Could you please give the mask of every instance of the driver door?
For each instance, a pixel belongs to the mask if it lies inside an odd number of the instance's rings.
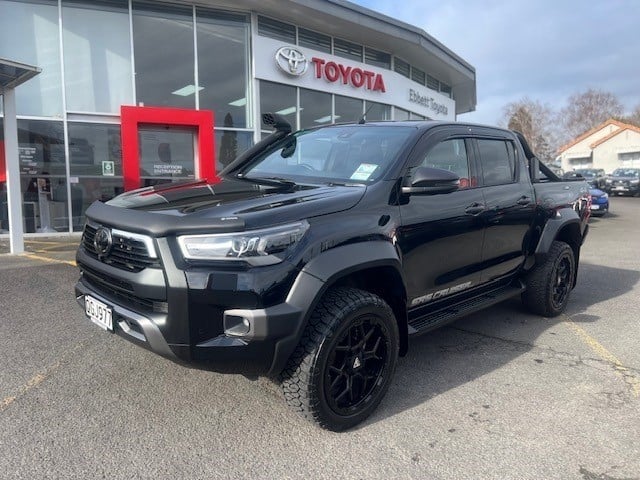
[[[451,136],[451,127],[447,127],[446,134],[428,133],[421,140],[412,153],[407,174],[415,167],[424,166],[448,170],[457,174],[461,180],[459,190],[443,194],[418,194],[404,195],[400,208],[402,224],[397,233],[397,244],[402,252],[404,273],[407,284],[409,308],[419,307],[448,295],[447,289],[462,291],[477,285],[480,279],[484,227],[480,214],[484,208],[483,192],[475,184],[476,175],[471,141],[463,135]]]

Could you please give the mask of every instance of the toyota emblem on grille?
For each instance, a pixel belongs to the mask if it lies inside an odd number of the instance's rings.
[[[275,58],[277,65],[286,73],[293,76],[301,76],[307,71],[309,62],[303,53],[299,50],[293,47],[284,46],[280,48],[276,53]]]
[[[110,252],[113,244],[111,232],[107,227],[99,227],[95,234],[93,243],[95,248],[96,253],[101,257],[107,256]]]

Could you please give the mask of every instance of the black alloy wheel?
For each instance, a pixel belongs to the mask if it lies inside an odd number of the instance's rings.
[[[565,304],[568,296],[572,288],[572,284],[573,280],[572,276],[573,266],[570,257],[566,255],[560,258],[555,270],[556,278],[553,287],[552,298],[552,302],[555,309],[561,309]]]
[[[531,312],[548,317],[554,317],[560,315],[565,309],[575,282],[576,268],[575,257],[572,249],[567,243],[554,240],[543,262],[535,266],[525,279],[526,289],[522,296],[523,303]]]
[[[331,289],[326,293],[312,314],[299,343],[280,376],[283,393],[288,405],[306,418],[328,430],[341,431],[352,427],[363,421],[375,410],[387,391],[396,366],[399,349],[399,336],[397,323],[392,310],[385,301],[373,293],[353,288],[342,287]]]
[[[348,416],[359,410],[364,405],[371,401],[382,386],[388,363],[388,358],[390,347],[388,333],[380,318],[375,316],[364,316],[351,324],[343,333],[341,337],[330,353],[324,377],[324,393],[330,408],[338,414]]]

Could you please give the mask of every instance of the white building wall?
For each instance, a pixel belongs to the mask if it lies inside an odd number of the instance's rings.
[[[624,164],[619,159],[619,154],[623,153],[640,152],[640,132],[632,130],[627,130],[622,132],[600,145],[596,146],[593,150],[593,168],[603,168],[608,174],[617,168],[624,166],[633,166]],[[636,168],[640,165],[632,165]]]
[[[613,123],[611,123],[601,129],[594,132],[581,140],[560,154],[561,158],[562,169],[569,172],[575,168],[583,168],[587,167],[592,168],[604,168],[592,164],[592,163],[587,164],[577,159],[583,159],[591,156],[591,145],[596,142],[602,139],[621,128],[621,127]]]

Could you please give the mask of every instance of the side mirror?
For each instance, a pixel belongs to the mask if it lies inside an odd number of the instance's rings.
[[[458,189],[460,184],[460,178],[455,174],[447,170],[427,167],[418,167],[414,169],[410,179],[410,186],[402,186],[402,193],[412,195],[424,195],[450,193]]]

